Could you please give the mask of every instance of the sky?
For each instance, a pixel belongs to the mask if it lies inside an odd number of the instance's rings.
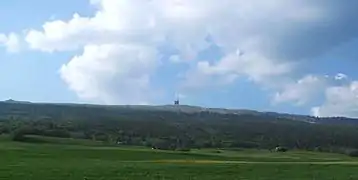
[[[59,1],[33,0],[14,0],[0,2],[0,69],[0,100],[10,99],[37,102],[109,104],[147,104],[152,105],[171,104],[176,97],[180,97],[181,104],[226,108],[248,109],[320,116],[335,116],[358,117],[358,24],[356,20],[358,1],[346,0],[275,0],[271,1],[261,0],[108,0],[63,0]]]

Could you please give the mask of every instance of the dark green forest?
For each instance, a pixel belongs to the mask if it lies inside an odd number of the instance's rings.
[[[48,104],[0,102],[0,133],[5,134],[10,134],[14,141],[24,141],[28,135],[34,135],[67,138],[90,139],[96,141],[101,141],[113,145],[119,144],[124,145],[136,145],[154,147],[162,149],[183,150],[194,148],[247,148],[270,149],[280,146],[292,149],[297,149],[327,151],[336,151],[340,149],[358,149],[358,125],[354,124],[355,119],[337,118],[327,118],[321,119],[305,116],[292,116],[268,113],[260,113],[252,111],[239,111],[242,113],[227,111],[218,112],[211,110],[185,106],[159,106],[155,107],[145,106],[107,106],[64,104]],[[348,119],[350,123],[345,123]]]

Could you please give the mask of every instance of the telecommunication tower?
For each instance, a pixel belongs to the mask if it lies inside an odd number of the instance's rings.
[[[179,97],[178,96],[174,102],[174,105],[180,105]]]

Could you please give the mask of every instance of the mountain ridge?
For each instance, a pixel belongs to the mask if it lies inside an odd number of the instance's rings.
[[[335,124],[358,124],[358,119],[353,118],[341,117],[315,117],[307,115],[292,114],[286,113],[275,112],[267,111],[261,111],[246,109],[215,108],[187,105],[131,105],[109,105],[91,104],[69,103],[58,103],[40,102],[18,101],[10,99],[5,101],[0,101],[0,103],[5,104],[23,105],[36,106],[46,105],[47,106],[54,106],[77,107],[81,107],[105,109],[117,110],[119,111],[124,109],[137,111],[163,111],[183,113],[190,113],[188,114],[197,113],[210,113],[217,114],[242,115],[247,115],[268,117],[283,118],[296,121],[300,121],[310,123]]]

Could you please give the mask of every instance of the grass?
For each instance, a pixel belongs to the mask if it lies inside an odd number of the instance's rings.
[[[80,145],[74,145],[74,140],[69,140],[71,145],[66,145],[62,139],[60,144],[50,143],[47,138],[46,143],[18,143],[2,140],[0,144],[0,179],[25,180],[103,180],[124,180],[128,179],[139,180],[161,179],[166,180],[216,180],[220,179],[255,180],[309,180],[313,179],[326,180],[341,180],[358,179],[358,160],[340,154],[317,153],[297,151],[284,153],[274,153],[266,151],[250,150],[223,150],[219,153],[213,150],[195,150],[191,152],[178,152],[162,151],[133,147],[109,147],[97,144],[91,145],[91,142],[80,141]]]

